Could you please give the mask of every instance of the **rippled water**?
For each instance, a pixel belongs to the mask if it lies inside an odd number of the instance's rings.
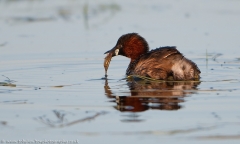
[[[240,43],[238,39],[240,35],[239,1],[203,1],[199,2],[183,1],[143,1],[139,3],[132,1],[63,1],[26,0],[18,1],[1,0],[0,5],[0,75],[0,142],[4,143],[10,141],[32,141],[57,140],[63,141],[70,140],[74,143],[133,143],[160,143],[164,142],[193,143],[207,142],[212,143],[239,143],[240,137],[240,116],[239,112],[240,92],[240,58],[239,51]],[[130,60],[124,57],[114,57],[109,68],[107,80],[104,78],[103,53],[114,46],[119,36],[129,32],[137,32],[147,39],[151,48],[167,45],[177,45],[179,50],[198,65],[202,73],[200,82],[157,82],[126,80],[124,73]]]

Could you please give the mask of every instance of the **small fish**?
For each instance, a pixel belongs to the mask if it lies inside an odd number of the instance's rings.
[[[112,53],[107,53],[107,57],[106,55],[104,62],[105,73],[105,77],[107,77],[107,71],[110,64],[110,62],[112,58]]]

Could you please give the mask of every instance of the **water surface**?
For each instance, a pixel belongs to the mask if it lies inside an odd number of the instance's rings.
[[[211,143],[238,143],[240,139],[240,117],[239,113],[240,73],[240,40],[239,1],[204,1],[198,2],[186,1],[142,1],[138,3],[134,1],[63,1],[28,0],[16,1],[1,0],[0,5],[0,75],[0,113],[0,139],[3,143],[9,140],[41,141],[46,140],[69,140],[80,143],[159,143],[163,142],[194,143],[206,142]],[[176,45],[181,52],[196,63],[201,71],[201,82],[166,82],[126,81],[124,74],[130,59],[118,56],[113,58],[108,72],[108,79],[104,79],[103,53],[114,46],[119,36],[129,32],[137,32],[147,39],[151,48],[169,45]]]

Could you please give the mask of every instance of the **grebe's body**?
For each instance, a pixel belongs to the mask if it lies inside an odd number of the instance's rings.
[[[146,40],[139,35],[135,33],[129,33],[131,34],[126,34],[120,37],[115,47],[112,49],[106,52],[112,56],[122,55],[130,58],[131,60],[126,72],[126,75],[138,75],[143,76],[150,77],[154,79],[165,80],[200,80],[200,71],[196,64],[190,60],[186,58],[174,47],[169,46],[167,47],[161,47],[154,50],[149,51],[149,48]]]

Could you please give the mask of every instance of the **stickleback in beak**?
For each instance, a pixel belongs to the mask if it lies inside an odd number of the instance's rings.
[[[112,58],[112,53],[107,53],[107,57],[106,55],[104,62],[105,73],[105,77],[107,77],[107,71],[110,64],[110,62]]]
[[[114,47],[115,48],[113,48],[110,50],[104,53],[105,54],[107,54],[104,61],[105,75],[106,78],[107,76],[107,71],[110,64],[110,62],[112,58],[113,57],[118,55],[119,50]]]

